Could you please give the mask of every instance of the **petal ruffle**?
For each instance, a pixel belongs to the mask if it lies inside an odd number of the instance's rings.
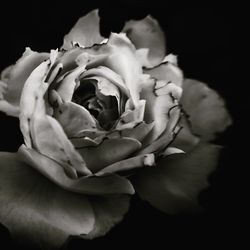
[[[121,177],[117,175],[111,175],[103,177],[88,176],[75,179],[69,178],[65,173],[62,167],[58,163],[47,157],[35,151],[36,150],[29,149],[23,145],[19,150],[19,155],[20,159],[35,169],[48,178],[48,179],[62,188],[66,190],[82,194],[90,195],[117,194],[133,194],[134,190],[130,182],[125,178]]]
[[[95,215],[91,205],[87,197],[62,189],[53,183],[29,166],[19,161],[16,154],[12,153],[1,153],[0,180],[0,220],[10,231],[13,236],[22,243],[26,243],[33,247],[50,248],[59,248],[70,235],[78,235],[90,233],[93,229],[95,224]]]
[[[222,147],[210,144],[198,144],[192,151],[186,154],[175,154],[159,160],[156,167],[152,168],[148,168],[136,176],[133,183],[136,190],[142,199],[146,200],[154,206],[164,212],[173,214],[181,212],[199,211],[200,209],[198,201],[198,196],[201,190],[208,186],[207,176],[215,169],[218,162],[219,153]]]
[[[18,117],[19,113],[19,106],[22,90],[25,82],[33,70],[44,60],[49,58],[49,53],[43,53],[33,52],[30,48],[26,48],[26,49],[21,58],[17,61],[15,65],[9,67],[2,72],[1,76],[1,80],[5,83],[4,93],[1,89],[1,83],[0,86],[0,110],[10,115]],[[2,99],[1,97],[2,94]]]
[[[79,44],[81,46],[89,47],[95,44],[98,44],[102,42],[105,38],[100,35],[99,20],[98,10],[97,9],[90,12],[86,15],[79,19],[75,25],[70,31],[64,38],[64,43],[62,47],[63,49],[68,50],[72,48],[75,44]]]
[[[164,81],[168,83],[169,82],[171,82],[175,84],[180,87],[182,86],[183,78],[183,74],[181,70],[177,66],[173,64],[168,61],[162,63],[161,64],[149,69],[145,69],[144,72],[152,77],[156,78],[158,80]]]
[[[216,136],[216,133],[223,132],[232,122],[231,118],[226,109],[225,104],[223,100],[215,91],[211,89],[204,83],[191,79],[186,79],[183,83],[183,94],[180,102],[188,115],[192,126],[193,132],[198,135],[200,135],[202,140],[207,141],[213,140]]]
[[[151,132],[148,138],[147,137],[147,142],[150,143],[159,137],[165,130],[168,122],[170,118],[170,113],[173,108],[178,105],[178,101],[180,97],[182,92],[181,88],[176,85],[172,83],[168,83],[164,81],[158,81],[150,78],[145,86],[143,86],[141,94],[141,98],[146,100],[146,104],[144,120],[147,122],[151,122],[154,121],[154,127]]]
[[[161,63],[166,53],[166,42],[164,33],[155,19],[150,16],[147,16],[147,17],[141,20],[131,20],[126,23],[123,29],[123,33],[124,31],[137,49],[144,48],[149,48],[149,62],[151,62],[153,66],[154,65]]]

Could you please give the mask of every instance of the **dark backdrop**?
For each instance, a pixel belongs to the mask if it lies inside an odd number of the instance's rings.
[[[236,52],[234,40],[237,28],[234,21],[235,12],[217,8],[180,8],[180,6],[173,8],[165,4],[148,3],[140,4],[134,1],[121,2],[116,4],[108,2],[100,4],[93,1],[69,2],[46,3],[42,1],[33,1],[33,4],[16,4],[9,2],[1,7],[1,35],[0,70],[13,63],[19,58],[27,46],[36,51],[46,51],[60,47],[64,36],[78,19],[92,9],[98,7],[102,18],[101,27],[102,34],[106,35],[111,31],[119,32],[126,20],[144,18],[148,13],[156,18],[166,33],[168,52],[178,54],[179,64],[184,71],[185,76],[193,78],[209,83],[210,87],[216,89],[225,100],[234,120],[234,126],[228,129],[216,142],[227,146],[223,153],[217,170],[210,178],[211,186],[200,194],[200,202],[205,210],[204,214],[196,216],[187,215],[177,216],[169,216],[158,211],[136,197],[133,198],[130,210],[123,221],[104,237],[91,241],[72,240],[67,249],[83,249],[87,247],[98,247],[123,246],[132,247],[137,243],[142,245],[152,243],[157,250],[162,247],[167,249],[169,245],[190,244],[198,244],[202,250],[206,244],[218,248],[218,242],[224,244],[230,242],[235,236],[236,231],[241,229],[238,223],[245,219],[242,209],[243,205],[240,201],[240,194],[235,187],[238,180],[238,173],[243,170],[242,165],[236,153],[239,146],[240,132],[238,118],[247,111],[246,99],[242,97],[244,91],[238,91],[239,82],[235,82],[233,76],[235,72],[235,62],[232,57]],[[0,151],[15,151],[21,143],[22,139],[16,119],[0,114]],[[7,243],[6,249],[12,246],[8,231],[3,228],[1,232],[1,249]]]

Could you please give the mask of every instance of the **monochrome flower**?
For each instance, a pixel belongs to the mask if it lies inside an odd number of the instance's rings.
[[[168,213],[199,210],[198,194],[207,184],[207,176],[215,168],[221,147],[208,143],[231,124],[231,119],[225,108],[224,102],[215,91],[211,90],[206,84],[185,77],[177,62],[177,57],[172,54],[166,55],[166,45],[165,36],[157,21],[150,16],[140,20],[133,20],[126,23],[121,33],[111,33],[107,39],[100,35],[98,10],[94,10],[80,19],[65,37],[62,47],[47,53],[34,52],[28,47],[17,63],[2,72],[0,84],[0,110],[9,115],[18,117],[25,144],[19,148],[17,153],[1,153],[0,174],[0,220],[18,240],[41,246],[59,247],[71,235],[77,235],[84,238],[90,239],[106,234],[114,225],[120,221],[129,208],[129,196],[137,192],[141,198],[148,201],[157,208]]]

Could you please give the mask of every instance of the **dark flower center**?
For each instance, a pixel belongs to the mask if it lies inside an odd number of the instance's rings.
[[[94,116],[99,123],[102,128],[106,130],[110,130],[113,126],[119,117],[118,106],[117,100],[114,96],[110,96],[104,95],[100,92],[97,86],[97,80],[93,79],[82,79],[79,86],[75,91],[73,95],[72,101],[82,106],[88,110],[90,114]]]

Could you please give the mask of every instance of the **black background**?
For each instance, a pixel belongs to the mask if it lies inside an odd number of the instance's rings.
[[[238,28],[235,22],[236,11],[223,8],[182,8],[178,6],[173,8],[162,3],[127,1],[114,4],[108,1],[100,3],[94,1],[45,3],[44,1],[34,1],[28,4],[9,2],[1,7],[0,70],[13,63],[20,57],[27,46],[36,51],[47,51],[60,47],[64,36],[78,19],[92,9],[99,8],[102,19],[101,26],[101,33],[107,36],[110,31],[119,32],[126,20],[133,19],[140,19],[150,14],[156,18],[166,33],[168,53],[178,54],[179,65],[183,70],[186,77],[194,78],[208,83],[210,87],[215,88],[227,102],[227,107],[234,120],[234,125],[225,132],[216,142],[227,146],[221,157],[217,171],[210,176],[211,186],[200,194],[200,202],[204,209],[204,214],[195,216],[191,215],[171,216],[161,213],[136,197],[133,198],[130,210],[123,221],[104,237],[92,241],[74,240],[70,241],[67,249],[83,249],[87,247],[133,247],[137,244],[143,245],[152,244],[157,249],[182,245],[186,247],[195,244],[202,250],[204,246],[219,247],[232,242],[236,237],[237,232],[244,232],[242,224],[246,217],[243,210],[244,206],[241,197],[242,192],[238,190],[238,180],[246,168],[238,154],[242,132],[246,130],[238,123],[242,115],[247,113],[247,101],[244,97],[244,82],[237,82],[234,76],[236,70],[235,65],[237,61],[233,57],[239,48],[235,45],[235,38]],[[16,151],[22,140],[16,119],[0,114],[0,151]],[[8,249],[13,247],[8,231],[3,228],[1,232],[1,249]],[[241,240],[236,241],[240,244]]]

